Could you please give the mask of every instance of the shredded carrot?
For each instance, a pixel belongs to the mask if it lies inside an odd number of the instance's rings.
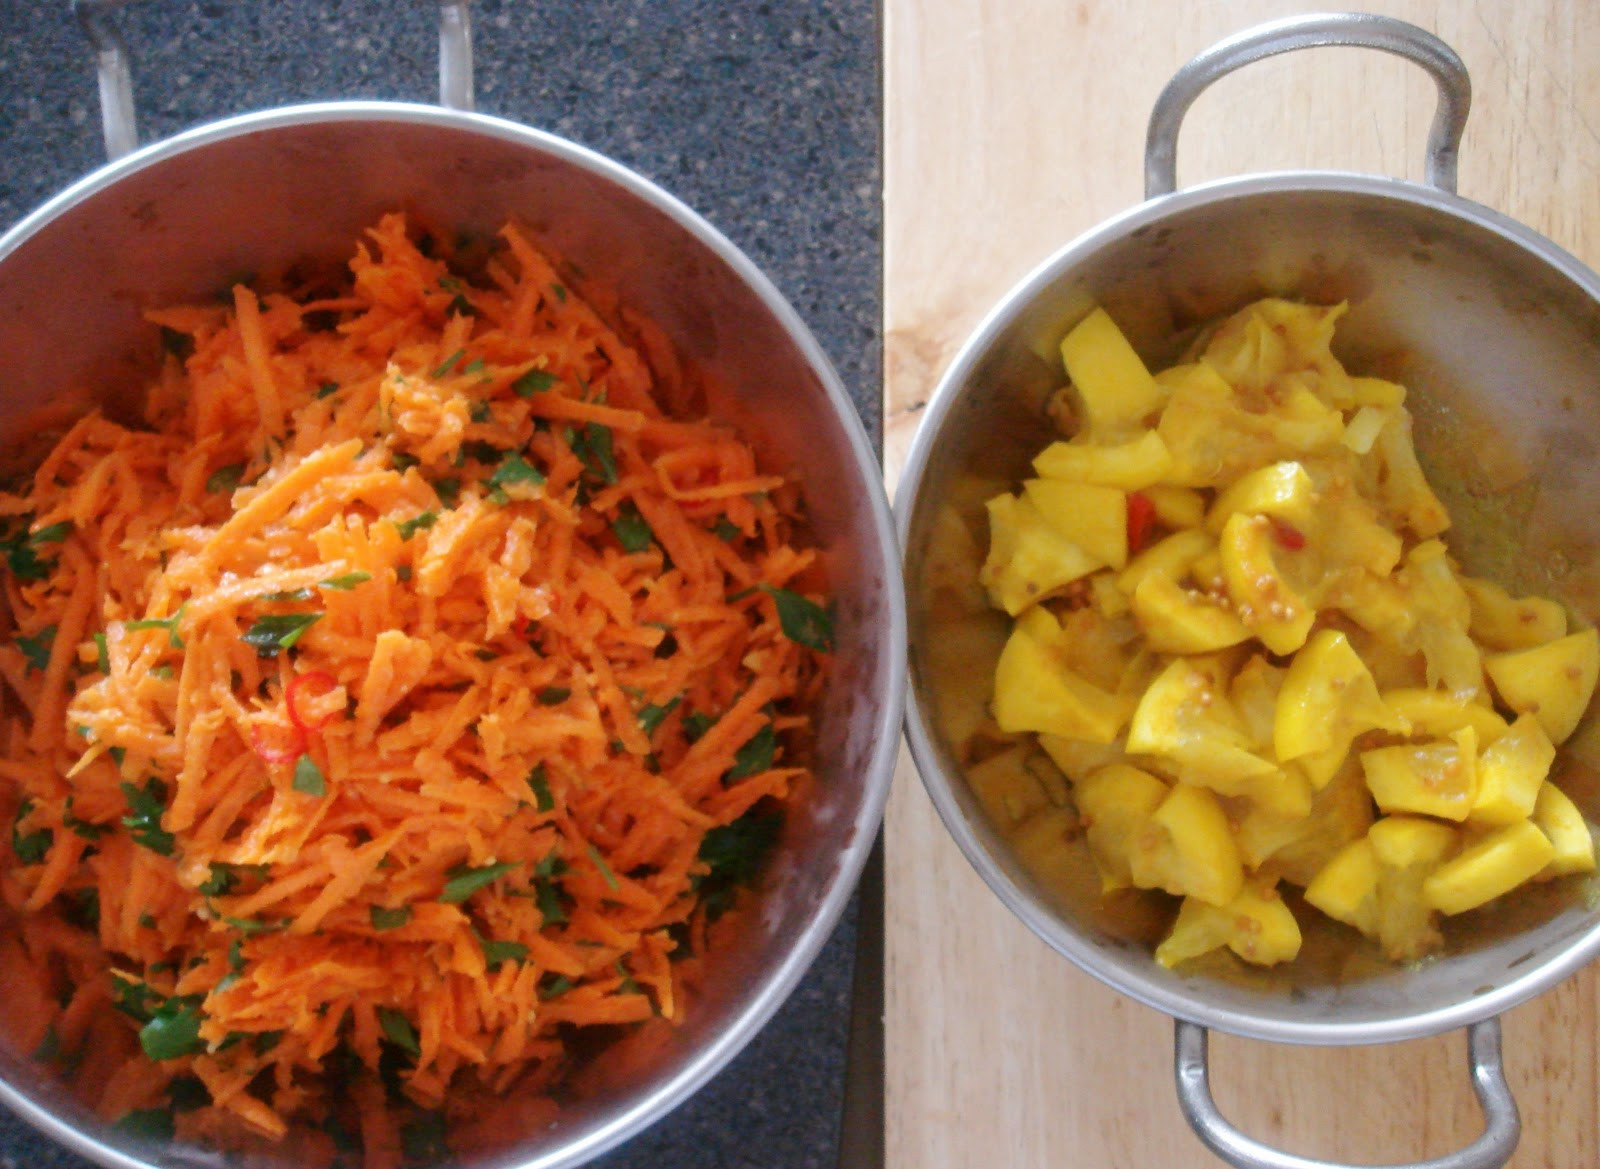
[[[810,709],[832,645],[817,566],[792,484],[765,469],[730,428],[683,409],[705,397],[657,327],[581,295],[514,225],[474,282],[420,245],[400,215],[385,217],[356,249],[345,290],[233,291],[227,304],[152,310],[174,353],[148,391],[144,429],[92,414],[70,422],[38,470],[0,498],[2,814],[13,824],[0,867],[0,966],[14,1002],[0,1013],[44,1059],[69,1067],[97,1043],[85,1083],[107,1115],[142,1114],[185,1091],[178,1135],[218,1142],[292,1140],[307,1155],[364,1138],[368,1165],[394,1164],[435,1109],[475,1131],[493,1129],[461,1101],[479,1093],[531,1092],[547,1118],[555,1086],[577,1066],[570,1029],[678,1018],[687,997],[683,979],[809,777]],[[391,1115],[379,1067],[410,1101]],[[138,1043],[98,1040],[109,1017]]]

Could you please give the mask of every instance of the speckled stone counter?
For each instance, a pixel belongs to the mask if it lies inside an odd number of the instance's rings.
[[[879,112],[877,7],[866,0],[717,0],[594,0],[580,5],[474,0],[477,108],[548,130],[600,151],[654,180],[701,212],[767,272],[814,331],[839,370],[874,441],[879,436]],[[120,15],[134,58],[142,142],[218,117],[300,101],[339,98],[437,100],[436,7],[418,0],[137,0]],[[842,1095],[855,917],[853,910],[789,1001],[738,1058],[671,1116],[596,1163],[606,1169],[811,1169],[835,1164]],[[91,55],[63,0],[0,0],[0,227],[6,228],[104,160]],[[87,1164],[0,1111],[0,1169],[64,1169]]]

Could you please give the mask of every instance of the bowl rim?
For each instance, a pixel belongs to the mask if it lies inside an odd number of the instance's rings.
[[[856,505],[866,511],[875,543],[867,562],[882,594],[884,620],[874,635],[881,648],[884,691],[864,763],[858,772],[861,795],[847,843],[835,859],[833,874],[802,931],[792,936],[782,958],[729,1023],[649,1092],[568,1140],[525,1158],[515,1156],[521,1145],[497,1153],[498,1162],[527,1169],[565,1169],[590,1161],[635,1136],[686,1101],[737,1056],[787,1000],[835,930],[854,893],[880,829],[898,754],[906,691],[906,605],[896,530],[879,461],[841,378],[814,334],[767,274],[717,227],[663,187],[603,154],[549,132],[490,115],[418,103],[370,100],[339,100],[286,105],[219,118],[165,138],[102,165],[46,200],[0,236],[0,264],[68,211],[112,189],[126,177],[219,142],[306,125],[368,122],[377,125],[420,125],[480,135],[547,155],[590,173],[668,217],[717,256],[760,302],[798,351],[824,393],[849,452],[848,462],[860,486]],[[0,1077],[0,1102],[29,1124],[83,1156],[116,1169],[156,1169],[158,1162],[135,1155],[140,1150],[159,1153],[161,1146],[115,1136],[105,1124],[103,1136],[56,1113],[45,1100]]]
[[[975,807],[969,815],[956,793],[965,778],[944,768],[939,739],[918,696],[915,655],[907,659],[906,736],[921,783],[962,854],[1001,902],[1041,940],[1086,973],[1136,1001],[1172,1017],[1243,1037],[1281,1043],[1344,1046],[1395,1042],[1443,1033],[1498,1015],[1559,983],[1600,954],[1600,917],[1546,959],[1489,990],[1431,1010],[1353,1021],[1279,1019],[1205,1000],[1206,979],[1194,976],[1177,989],[1172,978],[1160,978],[1152,957],[1142,964],[1118,961],[1087,932],[1070,925],[995,859],[998,841]],[[1297,193],[1332,194],[1422,207],[1487,231],[1528,252],[1600,304],[1600,277],[1572,254],[1520,222],[1449,191],[1401,179],[1338,171],[1297,170],[1232,176],[1151,198],[1081,233],[1034,266],[991,307],[960,346],[929,398],[909,449],[893,504],[903,557],[910,546],[925,474],[964,385],[1006,328],[1046,290],[1092,256],[1118,240],[1214,204],[1242,198]]]

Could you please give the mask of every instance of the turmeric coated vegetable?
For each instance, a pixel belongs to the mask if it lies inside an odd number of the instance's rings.
[[[1441,538],[1450,519],[1419,468],[1400,384],[1349,374],[1329,348],[1343,309],[1268,299],[1251,304],[1214,327],[1186,362],[1152,375],[1105,311],[1095,309],[1061,344],[1068,385],[1048,413],[1074,420],[1073,433],[1041,450],[1021,491],[989,500],[990,549],[979,580],[1014,621],[994,678],[993,712],[1000,732],[1033,735],[1066,777],[1104,891],[1160,889],[1180,900],[1156,960],[1172,966],[1225,946],[1245,962],[1266,965],[1294,960],[1302,942],[1295,913],[1319,912],[1369,937],[1390,960],[1418,959],[1442,945],[1439,917],[1478,908],[1530,881],[1595,869],[1591,830],[1552,772],[1558,748],[1585,715],[1600,668],[1595,628],[1570,628],[1567,609],[1547,597],[1515,597],[1498,584],[1464,575]]]

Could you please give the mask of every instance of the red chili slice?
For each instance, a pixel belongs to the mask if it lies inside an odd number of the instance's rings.
[[[1127,495],[1127,541],[1130,554],[1138,551],[1142,548],[1149,536],[1155,516],[1155,510],[1153,502],[1141,492],[1135,491]]]
[[[313,697],[305,692],[313,688],[316,694],[325,694],[337,688],[338,680],[327,671],[310,671],[295,676],[288,684],[285,694],[285,704],[289,720],[300,734],[303,743],[305,737],[320,730],[333,716],[334,712],[327,713],[313,721],[308,720],[299,709],[303,697]]]
[[[306,750],[306,735],[304,729],[299,727],[290,728],[288,747],[278,747],[269,742],[264,724],[258,724],[252,727],[251,736],[252,745],[257,754],[269,764],[291,764]]]
[[[1272,524],[1275,538],[1280,545],[1289,550],[1296,551],[1303,549],[1306,544],[1306,537],[1299,529],[1281,520],[1274,518]]]

